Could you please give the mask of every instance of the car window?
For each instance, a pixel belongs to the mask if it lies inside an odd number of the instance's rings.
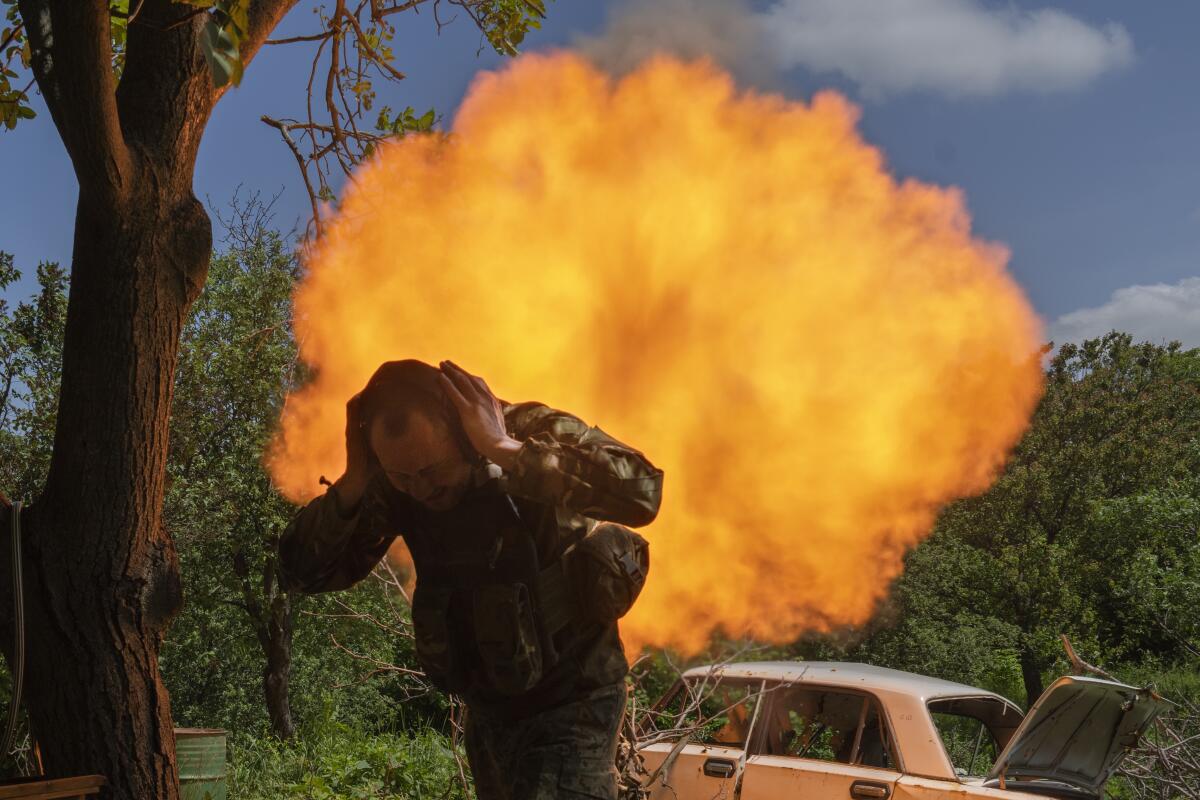
[[[889,769],[896,769],[893,750],[886,724],[881,715],[878,701],[869,695],[823,689],[816,687],[784,686],[773,692],[767,715],[761,749],[764,754],[804,758]]]
[[[933,712],[932,716],[943,745],[958,777],[979,777],[987,774],[994,763],[997,753],[994,739],[982,721],[968,716]]]
[[[655,732],[667,740],[688,734],[693,742],[730,747],[744,747],[748,738],[756,706],[761,696],[762,682],[742,680],[717,680],[711,678],[686,681],[679,685],[667,701],[652,715]]]
[[[999,753],[1021,721],[1021,714],[1015,708],[995,698],[982,697],[978,698],[957,698],[930,702],[928,707],[946,753],[959,778],[984,776],[989,772]]]

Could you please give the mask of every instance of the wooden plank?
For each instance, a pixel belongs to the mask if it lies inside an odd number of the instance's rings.
[[[0,784],[0,800],[14,800],[21,798],[28,800],[52,800],[64,798],[75,798],[96,795],[106,783],[106,777],[99,775],[89,775],[45,780],[35,778]]]

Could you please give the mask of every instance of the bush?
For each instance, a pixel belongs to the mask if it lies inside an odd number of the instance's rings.
[[[229,796],[238,800],[370,800],[385,798],[467,800],[475,795],[464,792],[458,766],[449,739],[431,728],[412,733],[385,732],[374,735],[326,716],[318,725],[307,727],[293,741],[285,742],[269,737],[256,740],[233,739],[230,746]]]

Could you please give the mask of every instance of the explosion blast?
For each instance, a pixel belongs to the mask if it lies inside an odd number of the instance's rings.
[[[716,632],[784,643],[803,633],[864,622],[902,568],[903,553],[928,533],[942,504],[986,489],[1024,429],[1041,390],[1039,322],[1005,269],[1007,250],[974,238],[960,192],[889,176],[879,151],[863,142],[856,129],[858,109],[836,93],[820,93],[808,104],[739,90],[713,65],[656,59],[617,81],[573,55],[528,56],[475,81],[448,136],[413,136],[386,146],[354,176],[338,214],[307,259],[308,274],[296,294],[296,324],[304,359],[317,369],[313,383],[289,399],[270,463],[278,486],[297,501],[319,492],[318,476],[342,473],[344,405],[382,361],[412,356],[433,363],[448,358],[487,379],[500,398],[535,399],[577,414],[644,452],[666,472],[664,509],[646,534],[653,552],[650,582],[622,628],[627,644],[669,645],[694,653]]]

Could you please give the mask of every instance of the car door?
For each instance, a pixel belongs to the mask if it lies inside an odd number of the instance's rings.
[[[716,798],[733,798],[745,758],[746,747],[762,695],[763,681],[747,679],[721,679],[713,677],[682,682],[653,715],[656,729],[642,738],[651,741],[640,750],[651,778],[647,782],[650,800],[712,800]]]
[[[870,694],[803,684],[784,685],[767,693],[741,780],[740,800],[775,800],[786,797],[800,798],[888,800],[900,775],[889,728],[876,699]]]

